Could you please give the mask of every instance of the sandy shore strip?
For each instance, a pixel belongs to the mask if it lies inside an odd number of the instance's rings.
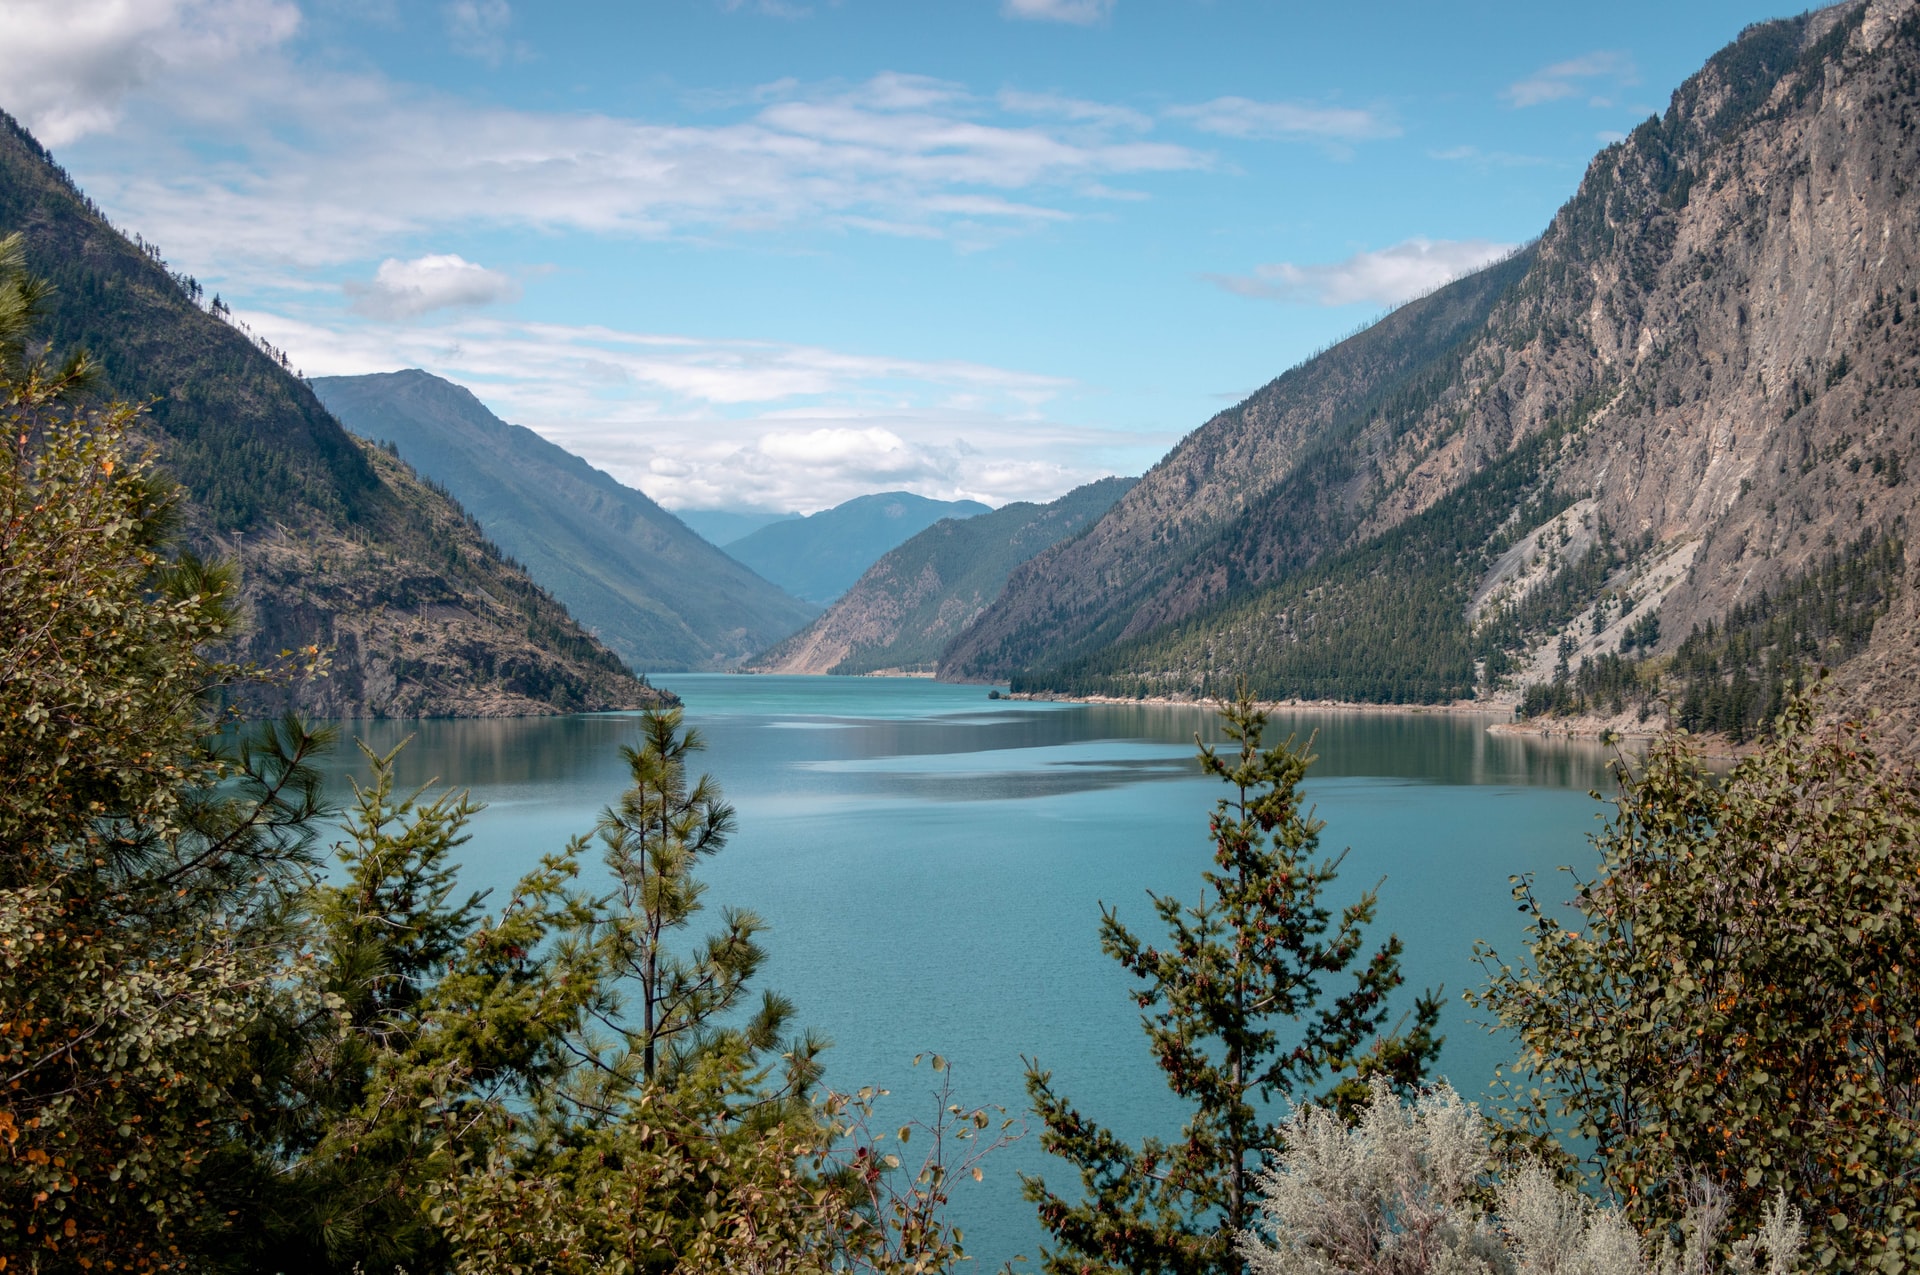
[[[1512,703],[1493,701],[1459,701],[1443,704],[1399,704],[1320,699],[1255,700],[1256,707],[1267,712],[1325,712],[1418,715],[1440,714],[1510,719],[1513,711]],[[1001,692],[998,698],[1021,701],[1096,704],[1119,706],[1148,706],[1210,709],[1224,701],[1187,696],[1161,696],[1135,697],[1061,694],[1050,692]]]
[[[1324,699],[1256,700],[1257,707],[1268,712],[1443,715],[1488,719],[1485,730],[1496,735],[1552,741],[1622,746],[1639,753],[1669,728],[1660,717],[1641,722],[1633,713],[1603,718],[1592,716],[1544,719],[1514,719],[1517,697],[1483,701],[1458,701],[1442,704],[1390,704]],[[1002,693],[1002,699],[1048,702],[1138,706],[1208,708],[1219,701],[1186,696],[1129,697],[1057,694],[1050,692]],[[1723,761],[1749,756],[1757,747],[1756,743],[1735,744],[1720,735],[1698,735],[1691,738],[1701,756]]]

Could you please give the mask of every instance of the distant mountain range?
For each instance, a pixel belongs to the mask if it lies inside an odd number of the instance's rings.
[[[54,284],[47,336],[56,350],[88,349],[103,369],[100,393],[149,404],[147,430],[165,469],[184,488],[184,531],[197,548],[238,558],[248,627],[239,654],[270,664],[280,650],[318,643],[332,652],[329,676],[256,691],[249,706],[262,712],[290,706],[319,717],[499,715],[638,707],[671,699],[643,684],[486,540],[465,512],[394,459],[348,435],[280,355],[197,304],[198,284],[168,272],[155,248],[134,243],[114,229],[27,131],[0,113],[0,229],[25,232],[29,268]]]
[[[774,522],[724,546],[729,554],[790,593],[811,602],[826,606],[851,587],[881,556],[943,518],[966,518],[989,512],[989,506],[973,501],[939,501],[904,492],[890,492],[859,497],[804,518]]]
[[[1920,717],[1920,599],[1904,537],[1920,520],[1911,472],[1920,438],[1920,14],[1912,0],[1859,0],[1749,29],[1677,90],[1667,111],[1603,150],[1540,239],[1515,256],[1418,300],[1292,371],[1187,437],[1094,527],[1014,570],[1002,595],[941,658],[942,677],[1011,680],[1028,691],[1125,695],[1218,695],[1245,677],[1262,696],[1425,702],[1471,699],[1740,732],[1763,720],[1787,685],[1832,665],[1853,705],[1897,708],[1910,729]]]
[[[444,488],[476,518],[486,534],[631,665],[651,671],[727,668],[805,625],[818,609],[782,591],[697,535],[651,500],[532,431],[500,420],[467,389],[422,370],[316,379],[311,383],[321,399],[348,428],[365,439],[394,444],[401,459]]]
[[[690,528],[713,545],[723,547],[773,523],[799,519],[802,515],[795,513],[767,513],[724,510],[675,510],[675,515]]]
[[[931,674],[943,650],[999,596],[1011,571],[1046,549],[1081,532],[1114,505],[1137,481],[1129,478],[1109,478],[1081,487],[1045,506],[1020,501],[974,517],[942,519],[884,555],[828,611],[803,630],[750,663],[759,672],[859,674],[887,671]]]

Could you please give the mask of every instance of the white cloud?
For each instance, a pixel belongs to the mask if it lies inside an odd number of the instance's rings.
[[[447,0],[442,10],[450,42],[456,52],[494,66],[503,62],[510,52],[525,52],[509,44],[506,34],[513,18],[509,0]]]
[[[216,83],[232,65],[286,42],[300,26],[300,12],[290,0],[9,0],[4,11],[5,36],[0,39],[0,106],[16,116],[46,145],[60,147],[84,136],[109,130],[122,120],[127,98],[145,85],[193,75]]]
[[[172,263],[243,304],[243,320],[315,374],[422,366],[470,385],[504,416],[531,426],[672,505],[818,508],[881,486],[986,500],[1045,499],[1108,471],[1139,472],[1173,439],[1057,422],[1055,409],[1081,391],[1060,378],[957,361],[904,360],[775,342],[717,340],[513,321],[473,309],[514,297],[516,283],[466,243],[495,231],[720,241],[819,229],[945,239],[963,247],[1106,210],[1152,175],[1209,168],[1217,161],[1202,148],[1154,138],[1155,119],[1129,107],[1049,94],[984,94],[948,81],[888,73],[857,83],[778,83],[710,100],[675,119],[504,107],[393,81],[363,65],[309,56],[293,0],[0,0],[10,26],[0,47],[0,101],[51,140],[90,139],[65,160],[114,219],[165,245]],[[476,57],[513,33],[511,9],[437,1],[425,10]]]
[[[1510,86],[1504,94],[1515,107],[1526,107],[1577,96],[1589,92],[1589,82],[1597,80],[1620,86],[1638,84],[1638,76],[1633,60],[1622,52],[1600,51],[1547,66]],[[1605,98],[1594,99],[1595,105],[1611,105]]]
[[[526,425],[673,508],[758,508],[811,511],[875,490],[898,488],[944,499],[1045,500],[1108,472],[1141,472],[1175,440],[1170,436],[1061,424],[1047,412],[1079,387],[1061,378],[959,361],[915,361],[776,342],[730,341],[468,316],[427,327],[246,311],[241,319],[314,375],[367,373],[417,365],[470,387],[502,418]]]
[[[736,422],[636,422],[617,433],[621,450],[658,449],[646,473],[612,471],[671,508],[748,508],[809,513],[876,490],[907,490],[938,499],[974,499],[996,506],[1012,500],[1048,501],[1081,484],[1117,472],[1141,473],[1173,439],[1146,438],[1000,418],[984,413],[903,411],[879,416],[766,417]],[[589,453],[597,444],[593,437],[577,432],[554,437],[575,450]]]
[[[534,401],[551,401],[557,391],[569,402],[601,395],[610,386],[629,397],[651,397],[683,415],[749,403],[771,406],[794,400],[828,395],[851,407],[880,409],[913,397],[928,402],[958,392],[984,395],[1008,410],[1031,408],[1073,388],[1067,379],[955,360],[898,359],[781,342],[712,339],[624,331],[594,325],[566,325],[471,317],[427,328],[352,324],[323,313],[306,317],[247,311],[245,322],[301,356],[301,365],[316,374],[351,374],[392,368],[395,359],[451,369],[479,380],[542,385]]]
[[[735,12],[745,8],[769,16],[788,19],[797,19],[810,16],[812,11],[809,6],[791,3],[786,0],[721,0],[721,8],[728,12]]]
[[[452,254],[434,254],[407,261],[390,258],[380,264],[371,283],[351,282],[345,288],[357,313],[380,319],[406,319],[443,309],[474,308],[519,298],[520,286],[508,276]]]
[[[922,468],[919,459],[901,436],[883,427],[851,428],[843,427],[821,427],[806,431],[778,430],[762,434],[755,445],[760,454],[778,463],[836,472],[852,467],[868,475],[892,475],[911,474]]]
[[[1007,17],[1025,20],[1051,21],[1079,25],[1090,25],[1106,20],[1114,10],[1116,0],[1003,0],[1002,11]]]
[[[1149,116],[1132,108],[1051,93],[1036,93],[1004,88],[997,96],[998,105],[1009,112],[1029,116],[1062,118],[1073,122],[1138,131],[1149,131],[1154,123]]]
[[[1228,137],[1253,140],[1294,140],[1307,139],[1347,142],[1397,136],[1400,128],[1371,111],[1358,108],[1321,106],[1295,102],[1268,102],[1227,95],[1201,104],[1169,108],[1167,115],[1184,120],[1200,131]]]
[[[731,121],[686,125],[607,115],[496,108],[402,88],[373,75],[320,72],[278,57],[236,65],[217,96],[191,76],[148,86],[154,109],[131,113],[102,153],[115,161],[86,167],[79,176],[105,208],[165,246],[177,266],[230,286],[267,276],[353,263],[415,245],[449,228],[499,227],[655,237],[766,234],[800,226],[946,238],[968,246],[1079,214],[1072,204],[1132,177],[1209,167],[1212,158],[1187,146],[1142,137],[1142,116],[1054,99],[978,99],[959,84],[889,73],[855,85],[773,86],[761,100],[731,107]],[[210,161],[178,149],[195,137],[215,142],[229,158]]]
[[[1422,294],[1509,253],[1515,246],[1483,240],[1447,241],[1417,237],[1380,250],[1359,252],[1339,262],[1305,265],[1282,263],[1257,266],[1251,274],[1238,276],[1211,275],[1207,277],[1228,290],[1247,297],[1334,306],[1362,303],[1393,305]]]
[[[1449,162],[1463,163],[1482,171],[1495,167],[1514,168],[1552,166],[1560,162],[1548,158],[1499,150],[1485,151],[1471,145],[1462,145],[1454,147],[1428,150],[1429,158]]]

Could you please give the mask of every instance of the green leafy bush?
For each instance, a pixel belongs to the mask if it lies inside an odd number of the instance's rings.
[[[1920,987],[1913,974],[1920,947],[1920,794],[1911,771],[1874,753],[1871,731],[1854,722],[1816,723],[1814,702],[1804,695],[1791,702],[1772,742],[1722,779],[1708,770],[1684,734],[1657,742],[1638,775],[1625,776],[1616,816],[1597,840],[1602,863],[1595,879],[1575,882],[1571,917],[1541,900],[1531,879],[1518,879],[1514,895],[1530,919],[1529,962],[1511,966],[1483,947],[1490,982],[1478,998],[1520,1042],[1518,1125],[1539,1146],[1555,1129],[1591,1145],[1593,1162],[1636,1224],[1650,1229],[1679,1222],[1694,1182],[1704,1179],[1726,1194],[1735,1228],[1756,1226],[1767,1201],[1783,1191],[1810,1213],[1810,1254],[1822,1267],[1896,1270],[1920,1258]]]
[[[0,244],[0,606],[0,917],[0,1265],[19,1255],[35,1270],[68,1270],[108,1261],[130,1269],[180,1269],[230,1228],[235,1179],[226,1169],[260,1107],[250,1064],[252,1033],[276,1016],[309,1012],[296,990],[304,960],[288,929],[285,904],[301,879],[319,780],[307,763],[326,740],[290,721],[227,740],[209,695],[254,673],[202,655],[234,625],[231,574],[168,547],[169,493],[129,437],[139,414],[127,404],[91,405],[84,357],[56,366],[30,353],[47,289],[26,273],[17,235]]]

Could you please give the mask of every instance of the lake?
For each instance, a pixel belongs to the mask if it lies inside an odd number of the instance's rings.
[[[1206,816],[1225,786],[1202,775],[1193,759],[1195,730],[1212,735],[1210,714],[1196,708],[988,701],[985,688],[904,679],[664,675],[709,746],[696,765],[714,774],[739,812],[739,833],[703,870],[709,908],[750,907],[771,922],[764,985],[795,1001],[799,1022],[832,1037],[827,1083],[843,1091],[874,1084],[894,1091],[882,1127],[931,1110],[929,1074],[908,1064],[922,1050],[952,1059],[959,1099],[1023,1111],[1022,1056],[1037,1057],[1086,1114],[1129,1136],[1178,1133],[1180,1115],[1146,1053],[1126,979],[1098,947],[1099,904],[1114,904],[1144,937],[1155,938],[1147,890],[1191,899],[1210,856]],[[1596,816],[1608,809],[1587,794],[1610,786],[1607,752],[1595,746],[1489,735],[1485,718],[1437,713],[1303,712],[1275,716],[1269,738],[1313,735],[1318,760],[1309,782],[1328,851],[1351,847],[1331,897],[1336,907],[1381,882],[1380,929],[1403,937],[1409,989],[1444,985],[1448,1002],[1441,1070],[1470,1098],[1482,1090],[1506,1049],[1473,1022],[1458,993],[1481,982],[1470,946],[1483,937],[1518,955],[1522,923],[1509,894],[1509,874],[1591,865]],[[400,779],[458,784],[487,805],[462,853],[464,883],[498,890],[593,821],[626,784],[618,747],[636,735],[631,716],[612,714],[543,719],[348,723],[348,729],[382,751],[411,734]],[[1037,1249],[1041,1233],[1018,1193],[1017,1172],[1042,1172],[1066,1186],[1072,1174],[1042,1154],[1033,1133],[988,1163],[986,1183],[962,1190],[955,1208],[983,1270]],[[1549,899],[1571,893],[1550,881]]]

